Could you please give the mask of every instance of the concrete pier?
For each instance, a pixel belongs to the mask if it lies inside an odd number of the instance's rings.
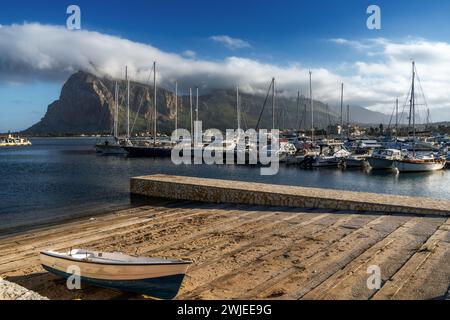
[[[446,217],[450,216],[450,201],[425,198],[379,194],[343,191],[339,190],[296,187],[244,182],[176,176],[162,175],[153,175],[142,177],[131,178],[131,193],[137,195],[158,198],[164,198],[174,200],[198,201],[210,203],[224,203],[271,206],[279,206],[299,208],[312,208],[338,210],[344,210],[387,213],[399,213],[423,215],[433,215]]]

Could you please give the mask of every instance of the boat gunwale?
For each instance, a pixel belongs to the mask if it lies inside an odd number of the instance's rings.
[[[443,160],[437,159],[403,159],[401,160],[396,160],[396,162],[400,163],[419,164],[444,164],[446,160],[442,159]]]
[[[40,252],[40,254],[48,257],[65,260],[76,262],[77,262],[102,265],[119,266],[159,266],[182,265],[189,265],[193,264],[193,261],[187,260],[181,260],[172,262],[162,263],[125,263],[127,262],[121,263],[122,262],[114,263],[103,262],[97,261],[83,260],[72,258],[68,256],[60,256],[56,254],[53,254],[49,252]]]

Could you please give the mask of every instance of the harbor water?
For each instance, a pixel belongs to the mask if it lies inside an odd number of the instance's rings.
[[[32,139],[32,147],[8,148],[0,148],[0,231],[17,226],[27,226],[81,216],[92,216],[96,214],[130,206],[129,183],[131,177],[159,173],[166,174],[236,180],[308,187],[327,188],[356,191],[450,199],[450,173],[446,171],[423,173],[398,174],[394,172],[365,171],[358,169],[326,169],[304,170],[294,166],[281,166],[278,174],[274,176],[261,176],[259,168],[245,166],[225,165],[208,166],[208,165],[176,166],[168,159],[131,158],[123,157],[109,157],[97,155],[94,146],[97,139],[89,138],[46,138],[44,139]]]

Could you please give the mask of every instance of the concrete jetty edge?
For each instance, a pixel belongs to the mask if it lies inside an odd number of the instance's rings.
[[[430,198],[403,196],[324,189],[277,185],[216,179],[208,179],[182,176],[162,175],[161,174],[131,178],[130,189],[131,194],[148,197],[215,203],[225,203],[292,207],[358,211],[388,213],[397,213],[423,215],[432,215],[444,217],[450,217],[450,201]]]

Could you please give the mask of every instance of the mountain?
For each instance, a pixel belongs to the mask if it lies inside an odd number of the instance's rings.
[[[115,80],[105,78],[100,78],[86,72],[78,72],[70,77],[63,86],[59,99],[48,106],[47,112],[40,122],[23,132],[29,135],[55,135],[78,134],[111,133],[113,120]],[[203,122],[203,129],[214,128],[222,130],[235,128],[237,123],[236,116],[236,93],[232,90],[217,90],[199,97],[199,117]],[[133,132],[151,132],[154,112],[153,107],[153,90],[150,86],[132,82],[130,92],[130,115]],[[311,128],[310,100],[302,96],[297,110],[297,100],[279,96],[276,101],[276,110],[275,115],[277,128]],[[174,93],[159,87],[157,90],[158,132],[169,134],[174,130],[175,108],[175,100]],[[243,93],[241,97],[242,111],[242,123],[245,128],[255,128],[261,113],[266,97]],[[340,122],[340,107],[328,106],[316,100],[314,106],[315,127],[321,128]],[[359,107],[351,107],[351,123],[377,124],[389,121],[388,116]],[[179,100],[179,127],[190,129],[190,105],[188,96],[181,96]],[[119,95],[120,105],[119,120],[120,124],[119,129],[122,133],[126,131],[126,81],[119,81]],[[270,128],[272,124],[272,114],[271,97],[269,97],[262,116],[259,128]]]

